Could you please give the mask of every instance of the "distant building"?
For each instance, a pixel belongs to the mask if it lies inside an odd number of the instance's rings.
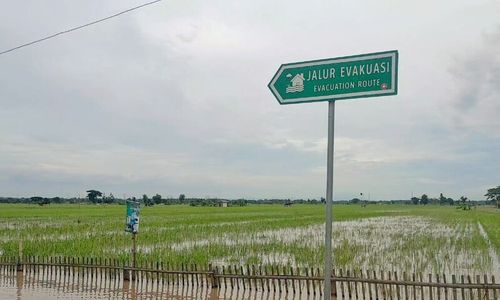
[[[229,201],[225,200],[221,200],[218,202],[218,206],[221,207],[228,207],[228,205]]]

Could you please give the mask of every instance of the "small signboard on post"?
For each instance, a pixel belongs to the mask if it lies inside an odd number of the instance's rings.
[[[136,272],[135,268],[137,264],[136,261],[136,252],[137,254],[136,246],[137,248],[136,241],[136,235],[138,234],[139,224],[139,219],[140,203],[133,201],[127,201],[126,222],[125,231],[132,233],[132,251],[131,249],[132,257],[132,263],[131,278],[133,282],[136,277]],[[130,280],[129,274],[128,270],[124,269],[124,280]]]
[[[137,234],[138,233],[139,225],[139,213],[140,203],[132,201],[127,201],[126,223],[125,231],[130,233]]]

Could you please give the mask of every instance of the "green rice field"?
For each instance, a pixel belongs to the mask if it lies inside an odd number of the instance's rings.
[[[334,205],[334,229],[333,238],[335,267],[340,268],[459,274],[492,274],[500,277],[500,209],[481,207],[467,211],[445,206],[373,205],[365,207],[357,205]],[[137,239],[139,261],[160,261],[171,264],[227,265],[232,264],[276,265],[300,267],[322,267],[324,252],[324,205],[294,205],[290,207],[279,205],[259,205],[223,208],[158,205],[141,209],[140,227]],[[0,208],[0,256],[18,256],[20,245],[24,256],[57,256],[117,258],[124,261],[130,259],[131,234],[125,232],[125,205],[49,205],[45,206],[2,204]]]

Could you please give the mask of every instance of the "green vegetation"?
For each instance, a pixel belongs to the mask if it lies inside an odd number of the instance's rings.
[[[476,224],[480,222],[486,231],[491,242],[494,246],[498,254],[500,254],[500,211],[492,208],[483,207],[473,208],[469,211],[458,210],[454,209],[445,209],[438,207],[433,207],[429,209],[421,208],[417,209],[413,209],[409,212],[410,214],[429,217],[440,221],[447,224],[455,224],[458,222],[464,224]]]
[[[159,260],[172,264],[238,264],[242,263],[291,265],[320,267],[324,255],[323,236],[324,205],[251,205],[242,207],[236,206],[225,208],[178,205],[142,207],[138,239],[139,261]],[[455,273],[476,272],[495,272],[493,259],[489,255],[490,244],[481,234],[478,222],[487,234],[496,252],[500,254],[500,211],[491,207],[477,207],[468,211],[458,210],[451,206],[423,205],[378,205],[363,206],[359,205],[334,205],[334,258],[337,266],[349,268],[394,269],[409,271],[430,271]],[[19,241],[23,240],[23,253],[28,256],[90,256],[129,259],[131,242],[131,235],[124,232],[125,220],[125,206],[115,205],[64,204],[39,206],[16,204],[1,204],[0,209],[0,255],[14,256],[18,254]],[[159,201],[158,197],[152,197],[151,202]]]
[[[498,187],[488,189],[487,194],[486,192],[485,197],[489,200],[491,200],[492,204],[494,204],[498,207],[496,208],[500,208],[500,186],[496,186]]]

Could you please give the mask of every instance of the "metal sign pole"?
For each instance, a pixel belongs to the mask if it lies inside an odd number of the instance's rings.
[[[397,95],[398,89],[398,50],[380,52],[310,61],[282,64],[269,83],[269,88],[280,104],[286,104],[329,101],[328,137],[327,176],[325,243],[325,261],[324,300],[330,300],[332,292],[332,272],[333,268],[332,259],[332,222],[334,154],[334,128],[335,100]],[[370,73],[367,72],[368,66],[372,66]],[[333,286],[333,295],[336,291],[335,286]]]
[[[327,180],[326,203],[326,212],[325,235],[325,268],[324,273],[325,277],[324,284],[324,300],[330,300],[332,291],[331,283],[332,267],[332,224],[333,218],[332,213],[333,191],[334,150],[334,128],[335,106],[335,101],[329,101],[328,120],[328,136],[327,159]]]

